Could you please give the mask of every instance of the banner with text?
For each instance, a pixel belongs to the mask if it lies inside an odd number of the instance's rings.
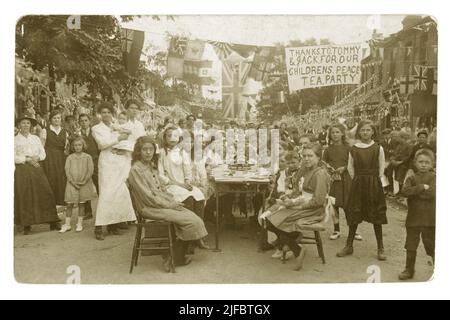
[[[361,63],[362,51],[360,43],[350,45],[337,45],[315,46],[286,48],[286,62],[289,88],[290,92],[303,89],[346,84],[359,84],[361,75]]]

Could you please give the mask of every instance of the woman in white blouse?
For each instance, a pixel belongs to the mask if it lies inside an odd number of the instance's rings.
[[[32,115],[25,114],[17,120],[19,132],[15,137],[14,143],[15,151],[15,168],[14,191],[14,210],[15,224],[23,226],[25,236],[31,232],[31,226],[39,224],[49,223],[51,230],[59,230],[59,219],[57,215],[55,199],[51,188],[47,178],[41,166],[40,162],[44,160],[46,155],[43,145],[38,137],[30,133],[32,126],[38,124]]]

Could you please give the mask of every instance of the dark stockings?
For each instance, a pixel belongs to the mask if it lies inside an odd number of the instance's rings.
[[[299,232],[286,232],[281,230],[277,228],[269,221],[267,221],[267,230],[273,232],[277,235],[278,239],[278,244],[279,246],[288,245],[289,247],[293,252],[295,257],[298,257],[301,251],[301,247],[297,244],[297,238],[302,234]]]

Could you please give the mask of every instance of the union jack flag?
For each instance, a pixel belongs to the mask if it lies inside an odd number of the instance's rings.
[[[427,84],[428,76],[427,78],[428,68],[425,66],[416,66],[418,65],[414,66],[415,72],[414,76],[413,77],[415,81],[415,84],[414,89],[416,89],[422,91],[426,91],[427,89]]]
[[[223,117],[228,118],[237,118],[241,113],[241,108],[246,108],[246,106],[241,107],[241,95],[251,67],[251,63],[244,61],[239,62],[223,61],[222,72],[222,97]]]
[[[428,76],[428,82],[429,86],[428,91],[429,92],[433,95],[437,95],[437,82],[438,74],[437,67],[429,67]]]

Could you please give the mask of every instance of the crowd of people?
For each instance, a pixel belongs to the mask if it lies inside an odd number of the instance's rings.
[[[96,117],[87,113],[66,115],[61,108],[55,108],[46,119],[27,112],[17,119],[15,141],[15,224],[23,227],[24,234],[30,234],[32,225],[49,224],[50,229],[65,233],[72,230],[72,212],[74,207],[78,208],[77,232],[83,231],[83,221],[93,217],[92,201],[98,199],[95,211],[95,238],[100,241],[105,240],[105,234],[120,235],[122,229],[127,229],[139,214],[146,218],[173,222],[176,228],[175,265],[185,265],[191,262],[189,254],[195,247],[207,249],[205,221],[214,217],[216,199],[213,185],[210,181],[211,171],[225,160],[212,149],[205,147],[219,142],[207,134],[209,128],[225,131],[229,129],[278,129],[280,138],[279,166],[272,173],[270,186],[265,197],[228,194],[219,198],[219,214],[231,228],[234,224],[233,207],[235,203],[242,215],[253,209],[253,217],[262,224],[260,247],[264,249],[276,249],[273,258],[295,258],[297,270],[301,270],[306,251],[299,243],[302,233],[299,226],[323,222],[326,208],[332,198],[334,230],[329,239],[336,240],[341,236],[339,210],[344,212],[349,227],[346,246],[336,255],[341,258],[353,254],[353,241],[363,239],[357,231],[359,223],[366,222],[373,224],[377,248],[377,258],[381,261],[387,260],[383,242],[383,225],[388,224],[386,197],[406,197],[408,204],[406,247],[407,253],[406,268],[398,277],[403,280],[413,278],[417,247],[421,236],[428,255],[434,259],[435,215],[435,180],[436,129],[430,130],[423,125],[413,134],[408,126],[387,128],[378,135],[378,129],[371,121],[363,120],[350,129],[343,123],[334,123],[324,127],[321,132],[300,128],[291,128],[285,123],[239,123],[234,121],[208,124],[192,115],[179,119],[168,117],[156,128],[145,126],[139,119],[140,102],[131,99],[125,103],[125,112],[118,113],[111,103],[103,102],[98,105]],[[196,135],[203,135],[201,148],[206,151],[201,160],[194,158]],[[56,206],[65,206],[65,218],[61,227]],[[260,212],[266,200],[268,209]],[[274,234],[275,238],[270,241],[267,234]],[[194,139],[185,140],[186,134]]]

